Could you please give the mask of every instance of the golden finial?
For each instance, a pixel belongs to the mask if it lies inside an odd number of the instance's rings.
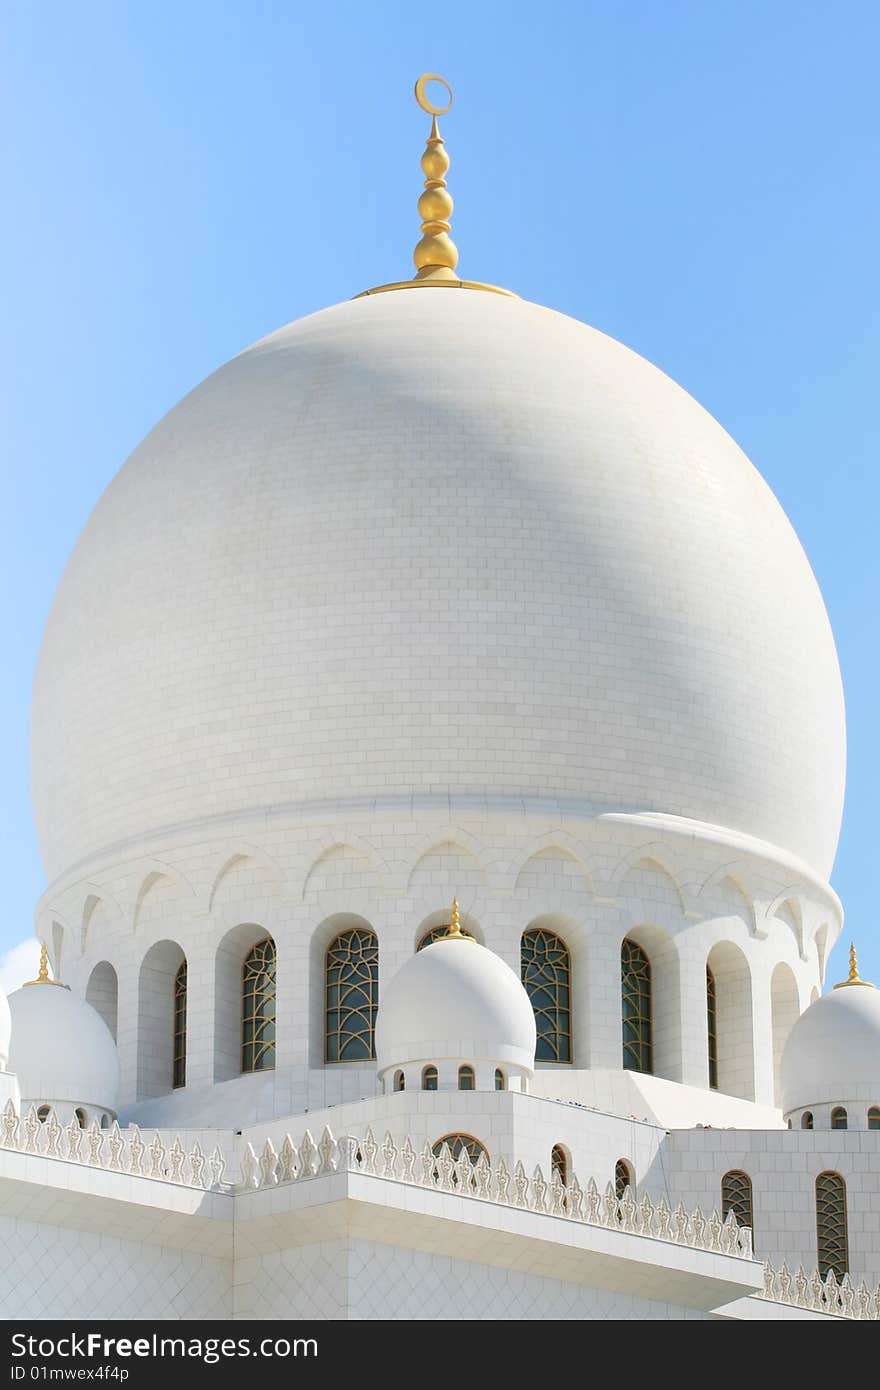
[[[449,82],[437,74],[425,73],[415,82],[415,95],[418,105],[432,117],[432,126],[420,164],[425,175],[425,187],[418,201],[422,236],[415,249],[413,258],[417,271],[415,279],[420,281],[457,280],[458,250],[449,235],[453,200],[447,189],[445,177],[451,163],[439,133],[437,117],[448,112],[454,102]],[[441,83],[450,98],[445,106],[436,106],[428,98],[426,88],[429,82]]]
[[[460,911],[457,896],[453,900],[450,923],[445,936],[440,939],[445,940],[455,939],[456,940],[473,941],[473,937],[462,931],[460,920]]]
[[[874,988],[872,983],[862,980],[859,975],[857,958],[854,943],[851,943],[849,953],[849,974],[847,980],[840,982],[833,987],[836,989],[849,986],[858,985]]]
[[[25,982],[26,985],[46,984],[55,985],[63,987],[60,981],[51,979],[48,972],[48,951],[45,942],[41,943],[40,963],[38,976],[33,980]]]

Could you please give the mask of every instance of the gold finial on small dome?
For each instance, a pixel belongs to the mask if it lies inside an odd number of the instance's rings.
[[[40,963],[38,976],[33,980],[24,982],[28,985],[46,984],[64,987],[61,981],[50,979],[48,971],[48,951],[45,942],[41,943]]]
[[[449,111],[453,103],[452,89],[446,79],[434,73],[425,73],[415,82],[415,95],[418,105],[432,117],[432,127],[420,163],[425,176],[425,187],[418,201],[418,210],[422,219],[421,236],[413,255],[418,280],[457,280],[458,251],[450,236],[450,220],[454,205],[444,178],[451,164],[439,131],[437,117]],[[449,100],[445,106],[436,106],[428,98],[426,90],[428,82],[440,83],[446,90]]]
[[[840,982],[833,987],[836,989],[856,985],[874,988],[874,985],[870,982],[862,980],[859,975],[855,945],[851,942],[849,954],[849,974],[847,980]]]
[[[473,937],[462,931],[460,920],[460,911],[457,897],[454,897],[452,907],[450,923],[444,937],[440,938],[442,940],[454,940],[473,941]]]

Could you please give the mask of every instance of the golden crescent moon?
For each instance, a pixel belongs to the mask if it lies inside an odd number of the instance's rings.
[[[451,107],[453,103],[453,96],[451,87],[446,79],[435,73],[425,73],[416,81],[414,90],[417,103],[425,112],[434,116],[444,115]],[[449,96],[447,105],[440,107],[433,105],[429,100],[426,93],[426,84],[432,81],[438,82],[445,88]]]

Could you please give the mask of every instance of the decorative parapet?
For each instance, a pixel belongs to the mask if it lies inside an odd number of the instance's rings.
[[[206,1156],[198,1142],[186,1151],[177,1135],[169,1142],[156,1131],[148,1144],[137,1126],[100,1128],[96,1121],[83,1130],[75,1119],[63,1127],[52,1111],[43,1123],[32,1106],[22,1118],[9,1100],[0,1115],[0,1148],[205,1191],[247,1192],[300,1182],[339,1172],[351,1172],[482,1201],[747,1260],[753,1259],[751,1228],[738,1226],[732,1212],[723,1222],[716,1210],[706,1217],[699,1206],[688,1213],[680,1202],[673,1210],[662,1196],[656,1203],[645,1193],[638,1202],[629,1186],[619,1199],[611,1182],[602,1193],[592,1177],[584,1188],[574,1174],[566,1186],[555,1171],[548,1182],[538,1165],[530,1178],[519,1160],[511,1170],[503,1158],[491,1167],[484,1152],[474,1165],[464,1150],[456,1160],[445,1143],[437,1155],[429,1143],[417,1150],[409,1136],[399,1146],[388,1132],[380,1145],[369,1128],[362,1139],[348,1134],[337,1140],[327,1126],[317,1143],[307,1129],[298,1146],[288,1134],[277,1151],[268,1137],[258,1154],[249,1142],[242,1155],[240,1181],[226,1179],[226,1160],[219,1146]],[[764,1288],[754,1297],[823,1314],[852,1319],[880,1319],[880,1287],[870,1292],[863,1281],[854,1287],[847,1274],[838,1282],[832,1272],[823,1280],[816,1270],[808,1277],[800,1267],[793,1275],[784,1262],[777,1271],[769,1262],[764,1264]]]
[[[224,1179],[226,1161],[218,1145],[209,1156],[203,1152],[197,1141],[188,1152],[177,1135],[167,1144],[157,1132],[149,1144],[145,1143],[136,1124],[121,1130],[116,1121],[107,1129],[100,1128],[95,1120],[86,1130],[81,1127],[75,1117],[63,1127],[52,1110],[45,1122],[40,1121],[34,1106],[21,1118],[10,1099],[0,1115],[0,1148],[115,1172],[147,1178],[205,1191],[229,1190],[230,1186]]]
[[[764,1289],[755,1296],[777,1303],[842,1318],[880,1320],[880,1287],[869,1291],[864,1281],[853,1286],[848,1273],[838,1280],[830,1270],[824,1280],[816,1269],[808,1276],[800,1265],[793,1275],[784,1261],[778,1270],[766,1261],[764,1267]]]
[[[288,1134],[277,1151],[268,1137],[259,1154],[247,1143],[242,1157],[240,1191],[252,1191],[300,1181],[341,1171],[358,1173],[613,1230],[749,1260],[753,1259],[751,1229],[739,1226],[731,1212],[724,1222],[716,1211],[705,1217],[699,1206],[688,1213],[680,1203],[673,1211],[662,1196],[655,1204],[646,1193],[638,1202],[629,1186],[619,1199],[611,1182],[602,1193],[592,1177],[584,1188],[574,1175],[566,1186],[555,1171],[548,1182],[538,1165],[530,1178],[519,1160],[511,1170],[503,1158],[492,1167],[483,1152],[473,1164],[464,1149],[456,1160],[445,1143],[437,1155],[428,1142],[418,1151],[409,1136],[398,1146],[388,1132],[380,1146],[369,1128],[362,1139],[346,1135],[337,1141],[326,1126],[318,1144],[307,1130],[298,1147]]]

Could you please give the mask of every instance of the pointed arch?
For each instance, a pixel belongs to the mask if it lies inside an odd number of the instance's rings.
[[[715,943],[707,959],[707,968],[713,978],[715,990],[717,1089],[727,1094],[750,1100],[755,1100],[755,1069],[752,982],[751,971],[747,957],[739,946],[730,941]]]
[[[789,887],[776,896],[767,909],[766,920],[769,928],[775,921],[784,924],[792,932],[800,957],[806,959],[803,912],[798,888]]]
[[[171,917],[176,928],[179,924],[183,902],[191,901],[195,895],[187,879],[174,868],[154,863],[147,871],[141,881],[136,898],[132,916],[133,930],[137,933],[146,918],[156,916]]]
[[[86,1000],[101,1016],[116,1041],[117,1037],[118,1005],[118,978],[115,968],[106,960],[96,964],[90,974],[85,993]]]
[[[848,1252],[848,1233],[846,1184],[839,1172],[825,1171],[818,1175],[815,1181],[816,1222],[817,1236],[817,1259],[819,1274],[824,1280],[831,1271],[839,1281],[849,1271]]]
[[[521,940],[521,979],[534,1009],[537,1031],[536,1062],[572,1063],[571,955],[567,944],[561,936],[546,927],[535,925],[524,931]]]
[[[586,891],[593,895],[592,875],[582,846],[571,837],[558,833],[550,840],[544,838],[520,855],[512,867],[510,878],[510,885],[513,891],[519,893],[531,888],[535,890],[554,888],[566,891]]]
[[[347,841],[339,841],[323,850],[310,866],[304,879],[302,893],[303,900],[328,891],[343,891],[352,887],[361,893],[380,889],[381,882],[371,858]]]
[[[353,927],[339,933],[327,947],[325,962],[325,1017],[324,1021],[325,1059],[326,1063],[369,1062],[375,1058],[375,1027],[378,1004],[379,949],[377,936],[371,928]]]
[[[612,873],[609,882],[609,893],[616,898],[625,897],[626,879],[632,878],[634,886],[640,890],[637,896],[642,896],[645,890],[659,893],[658,902],[666,895],[668,902],[681,912],[687,912],[689,907],[679,873],[673,866],[668,844],[653,843],[634,848],[619,861]]]
[[[207,910],[213,912],[218,908],[222,899],[226,896],[229,907],[233,904],[244,905],[253,894],[255,884],[271,896],[277,896],[283,887],[285,877],[281,866],[261,848],[250,844],[233,845],[227,847],[211,880],[207,901]]]
[[[181,966],[186,964],[186,957],[181,946],[173,940],[163,939],[153,944],[142,959],[138,975],[137,1094],[138,1101],[171,1093],[175,1083],[176,1028],[178,1023],[177,979]]]
[[[771,978],[771,1018],[774,1070],[774,1099],[777,1106],[781,1104],[781,1068],[784,1046],[793,1027],[799,1016],[799,998],[797,982],[791,967],[786,962],[778,962],[774,969]]]
[[[485,872],[482,862],[472,850],[460,840],[435,841],[412,865],[408,876],[407,885],[409,892],[429,886],[435,892],[441,880],[448,882],[456,893],[468,889],[476,891],[485,885]]]
[[[229,929],[217,944],[214,961],[214,1081],[229,1080],[242,1074],[246,995],[245,990],[246,963],[255,947],[269,941],[275,943],[263,924],[247,921]],[[253,1051],[255,1055],[260,1043],[269,1040],[264,1037],[270,1016],[274,1019],[274,993],[271,1006],[262,992],[263,1001],[260,1013],[250,1012],[249,1042],[255,1043]],[[257,980],[248,980],[247,996],[249,1004],[257,1004]],[[259,976],[259,963],[254,957],[251,974]],[[264,1050],[261,1054],[262,1060],[268,1061],[268,1054]],[[273,991],[275,965],[271,965]]]
[[[722,1176],[721,1189],[722,1221],[732,1212],[739,1227],[753,1228],[753,1192],[751,1179],[747,1173],[741,1170],[730,1170]]]

